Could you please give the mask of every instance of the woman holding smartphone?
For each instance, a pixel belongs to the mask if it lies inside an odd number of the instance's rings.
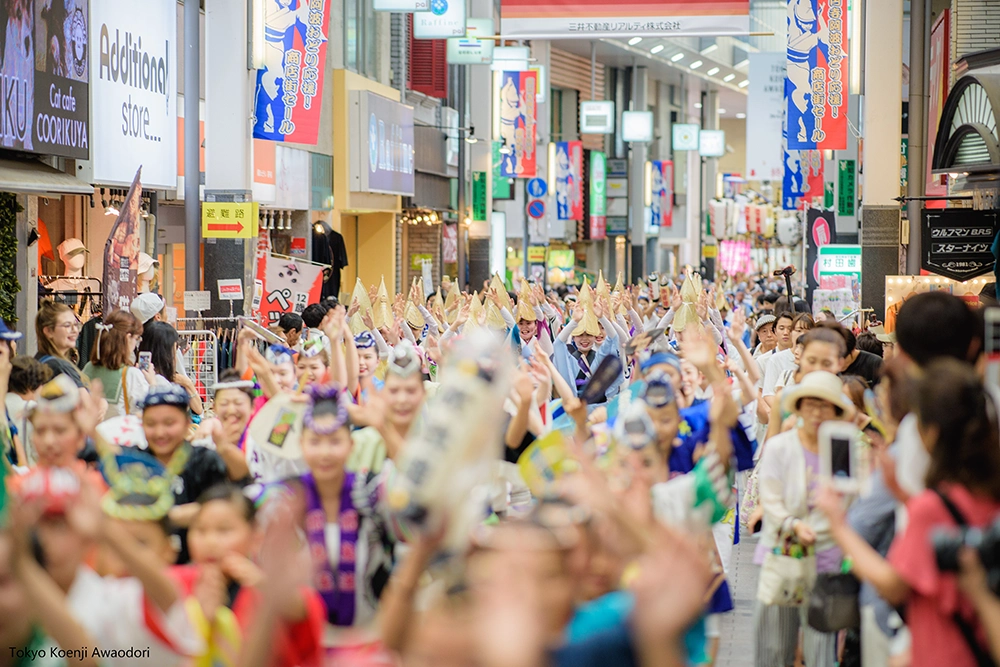
[[[815,556],[817,572],[840,572],[842,555],[832,536],[829,522],[817,508],[816,497],[819,490],[820,472],[819,429],[824,422],[845,419],[854,413],[853,404],[843,392],[842,382],[835,374],[825,371],[815,371],[806,375],[798,385],[782,392],[781,409],[798,417],[798,426],[769,439],[759,465],[759,501],[764,514],[762,535],[755,556],[755,563],[763,564],[768,553],[789,541]],[[836,634],[814,631],[806,621],[806,607],[788,607],[764,604],[758,600],[754,615],[756,667],[789,667],[793,664],[800,627],[804,633],[804,662],[811,667],[834,667],[836,656]]]
[[[139,415],[150,386],[157,382],[157,378],[150,367],[138,368],[132,365],[137,349],[142,337],[143,327],[135,316],[125,310],[117,310],[109,315],[105,321],[97,325],[97,333],[89,361],[82,371],[88,378],[101,380],[108,407],[106,418],[130,414]]]
[[[177,351],[179,336],[176,330],[171,325],[161,322],[152,322],[146,325],[139,347],[139,354],[141,358],[143,352],[149,352],[154,372],[168,383],[173,383],[181,386],[187,391],[190,397],[190,410],[195,415],[201,415],[203,411],[203,403],[198,392],[190,378],[178,371],[176,367]]]

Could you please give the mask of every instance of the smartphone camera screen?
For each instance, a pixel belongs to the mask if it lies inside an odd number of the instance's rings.
[[[833,478],[851,478],[851,439],[837,436],[831,438],[831,472]]]

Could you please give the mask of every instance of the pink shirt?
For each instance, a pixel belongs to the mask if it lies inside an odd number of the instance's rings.
[[[935,492],[925,490],[907,503],[908,523],[904,533],[896,537],[889,551],[888,559],[912,590],[906,605],[906,620],[912,635],[912,667],[976,667],[975,660],[951,615],[957,610],[976,627],[972,605],[959,592],[955,573],[938,572],[931,538],[938,529],[954,529],[955,522]],[[984,527],[990,524],[1000,511],[1000,503],[973,495],[963,487],[949,484],[943,491],[971,526]],[[979,631],[981,646],[987,647],[984,636]]]

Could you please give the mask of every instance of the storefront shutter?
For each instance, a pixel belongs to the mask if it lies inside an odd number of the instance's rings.
[[[426,40],[413,38],[412,13],[409,17],[409,41],[408,88],[431,97],[446,99],[448,90],[447,81],[448,76],[447,57],[447,41],[443,39]]]

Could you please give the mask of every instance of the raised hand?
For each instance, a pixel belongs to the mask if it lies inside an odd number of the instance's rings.
[[[356,297],[351,302],[350,308],[348,309],[346,317],[349,319],[355,315],[360,309],[361,305]]]

